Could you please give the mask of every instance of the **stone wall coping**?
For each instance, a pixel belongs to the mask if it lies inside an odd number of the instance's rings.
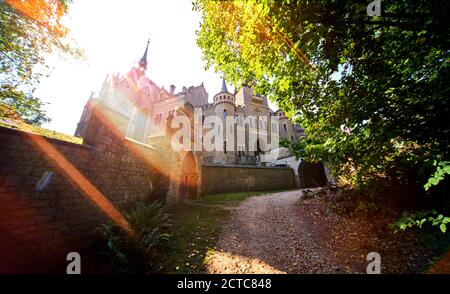
[[[138,145],[142,146],[142,147],[154,150],[157,149],[151,145],[143,143],[128,137],[125,137],[125,141],[126,140],[135,144]]]
[[[281,160],[294,157],[295,159],[295,156],[293,155],[287,155],[289,156],[284,156],[277,159],[277,160]]]
[[[151,139],[156,138],[164,138],[166,137],[165,134],[156,134],[152,135],[146,136]]]
[[[89,145],[85,144],[80,144],[66,141],[48,137],[43,135],[30,132],[23,130],[16,129],[0,126],[0,133],[6,133],[12,135],[19,136],[23,136],[26,134],[27,136],[44,138],[48,141],[59,145],[63,145],[85,149],[89,149],[89,150],[93,149],[93,147]]]

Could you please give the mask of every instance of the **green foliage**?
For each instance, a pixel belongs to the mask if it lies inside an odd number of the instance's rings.
[[[364,186],[371,182],[420,183],[425,184],[435,168],[431,163],[438,158],[447,163],[449,157],[449,126],[445,118],[449,112],[449,94],[448,79],[450,72],[449,28],[447,24],[450,1],[416,0],[382,1],[382,17],[369,17],[366,13],[366,4],[348,0],[331,1],[327,0],[310,1],[304,0],[280,1],[269,0],[253,1],[219,1],[197,0],[193,8],[202,13],[202,20],[197,35],[197,43],[202,48],[206,66],[223,73],[227,80],[238,86],[246,80],[255,81],[255,92],[268,95],[288,116],[293,117],[304,127],[307,137],[292,146],[298,155],[310,161],[328,162],[334,175],[355,186]]]
[[[170,241],[169,229],[171,225],[169,221],[170,215],[166,213],[164,205],[159,202],[147,203],[143,201],[138,201],[133,203],[124,215],[133,230],[134,234],[130,234],[114,223],[102,224],[98,226],[98,230],[105,241],[108,253],[116,264],[118,271],[124,273],[144,273],[155,272],[159,270],[159,262],[163,248]]]
[[[422,228],[425,224],[429,225],[433,227],[438,227],[442,233],[446,233],[447,228],[447,224],[450,223],[450,217],[446,217],[442,214],[438,214],[434,209],[430,211],[421,211],[413,213],[408,212],[404,212],[399,220],[391,225],[391,228],[397,231],[403,231],[408,228],[415,227]]]
[[[205,261],[208,251],[215,246],[221,231],[224,222],[230,214],[231,209],[224,209],[214,201],[202,201],[196,200],[192,202],[170,207],[170,211],[174,216],[173,225],[171,230],[173,237],[171,243],[170,250],[165,254],[164,263],[164,268],[166,273],[196,274],[207,272]],[[227,200],[224,200],[220,205],[227,205]],[[234,199],[229,200],[234,203]]]
[[[438,185],[439,182],[443,180],[446,174],[450,174],[450,162],[447,161],[443,162],[439,162],[435,161],[434,164],[437,168],[434,174],[429,178],[427,183],[424,186],[425,190],[430,190],[428,189],[432,186]]]
[[[43,109],[44,103],[39,99],[18,89],[19,88],[8,84],[2,84],[0,87],[0,117],[9,118],[17,121],[22,120],[28,124],[39,125],[50,120]]]
[[[31,124],[39,125],[50,120],[43,109],[44,105],[41,100],[33,95],[40,78],[48,74],[50,69],[45,60],[52,52],[58,52],[68,56],[79,58],[83,56],[81,50],[70,40],[66,38],[67,29],[60,24],[60,19],[67,11],[67,0],[51,0],[49,1],[29,1],[25,3],[18,1],[8,1],[0,3],[0,116],[15,119],[19,119]]]

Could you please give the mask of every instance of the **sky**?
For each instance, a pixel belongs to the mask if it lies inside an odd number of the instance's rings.
[[[214,94],[221,90],[221,76],[212,70],[205,71],[201,50],[196,44],[195,30],[199,29],[200,13],[192,11],[191,0],[75,0],[70,4],[68,15],[64,22],[70,30],[70,35],[86,53],[87,61],[61,59],[58,55],[49,56],[48,62],[54,69],[49,77],[42,80],[35,94],[47,103],[45,109],[52,121],[43,127],[68,134],[74,133],[84,106],[92,92],[98,92],[107,74],[118,72],[125,73],[141,58],[145,49],[147,38],[151,39],[148,55],[148,66],[147,75],[159,86],[168,89],[172,83],[176,86],[176,92],[181,90],[183,86],[199,85],[203,82],[211,100]]]

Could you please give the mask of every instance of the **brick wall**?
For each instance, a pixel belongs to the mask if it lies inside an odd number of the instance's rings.
[[[109,216],[121,216],[116,212],[122,210],[127,200],[149,197],[155,199],[178,198],[180,174],[184,160],[183,154],[176,154],[171,151],[170,144],[164,137],[158,137],[153,147],[125,138],[125,130],[128,118],[98,103],[90,106],[91,115],[85,129],[84,144],[75,144],[21,131],[0,127],[0,273],[41,273],[50,272],[65,273],[66,254],[71,251],[82,252],[93,240],[95,225],[110,220]],[[195,171],[200,177],[200,187],[203,194],[239,191],[262,190],[270,190],[294,187],[294,173],[292,169],[285,168],[205,166]],[[201,162],[201,158],[196,154],[196,163]]]
[[[37,135],[6,128],[0,128],[0,273],[65,272],[66,254],[71,251],[80,251],[91,243],[95,226],[99,223],[107,220],[106,214],[89,196],[97,195],[96,191],[108,199],[111,204],[120,211],[127,199],[150,197],[159,198],[165,197],[169,183],[166,166],[170,166],[171,155],[166,148],[154,149],[125,138],[114,126],[105,124],[103,114],[99,116],[94,115],[90,123],[88,132],[90,145],[81,145],[50,139]],[[46,181],[42,181],[50,171],[53,175]]]
[[[230,192],[252,191],[259,190],[272,190],[290,188],[295,187],[294,171],[290,168],[276,167],[257,167],[247,166],[243,167],[229,166],[222,166],[206,165],[202,167],[202,185],[201,190],[203,195],[210,194]]]

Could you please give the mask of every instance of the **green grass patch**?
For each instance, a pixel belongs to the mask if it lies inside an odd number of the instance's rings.
[[[283,189],[283,190],[261,191],[238,192],[232,193],[228,193],[212,194],[206,195],[197,200],[198,202],[207,203],[212,203],[233,202],[237,202],[245,200],[250,197],[255,196],[257,196],[265,194],[269,194],[286,191],[293,190],[295,189]]]
[[[164,259],[163,270],[167,273],[184,273],[188,274],[195,273],[206,273],[206,268],[204,261],[208,251],[214,248],[220,233],[223,222],[228,216],[231,211],[220,208],[206,205],[200,205],[193,203],[185,203],[170,208],[170,212],[173,216],[172,238],[171,242],[170,251]]]
[[[172,215],[172,235],[170,249],[163,261],[163,272],[168,273],[198,274],[206,272],[205,258],[214,250],[224,223],[227,219],[231,210],[226,207],[232,207],[249,197],[278,192],[287,190],[277,190],[275,191],[259,191],[247,192],[227,193],[207,195],[197,200],[187,202],[170,207],[169,211]]]
[[[77,144],[83,144],[83,139],[58,132],[50,130],[40,127],[31,125],[18,121],[14,121],[10,119],[0,118],[0,127],[3,127],[40,135],[48,138],[55,139],[72,143]]]

